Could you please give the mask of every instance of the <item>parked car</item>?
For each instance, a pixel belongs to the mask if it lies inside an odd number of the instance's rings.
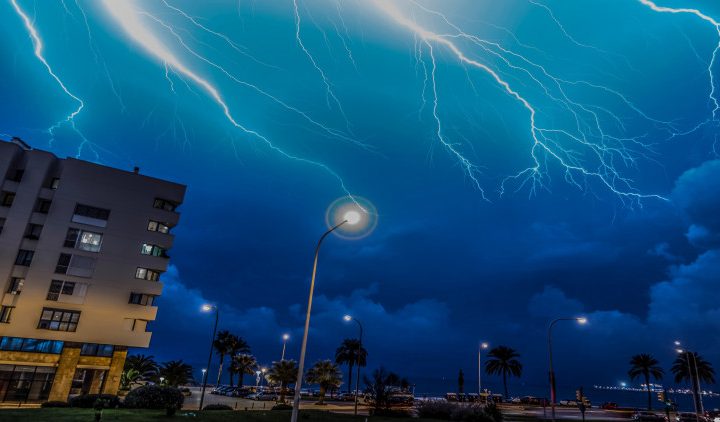
[[[192,394],[191,390],[187,387],[183,387],[178,389],[185,397],[190,397]]]
[[[710,422],[710,419],[706,417],[701,415],[697,415],[696,413],[688,412],[680,412],[676,414],[675,421],[678,422]]]
[[[221,385],[223,386],[218,386],[214,388],[209,392],[212,394],[214,394],[223,395],[225,391],[232,387],[225,385]]]
[[[577,407],[578,404],[577,401],[573,400],[560,400],[559,404],[560,406]]]
[[[341,393],[336,396],[336,399],[340,401],[353,401],[355,400],[355,396],[353,393],[349,393],[345,392],[346,393]]]
[[[617,403],[613,402],[606,402],[601,405],[602,410],[603,409],[608,410],[614,410],[618,408],[618,407]]]
[[[277,400],[278,396],[275,392],[271,391],[261,391],[249,395],[245,398],[252,400],[261,401],[270,401]]]
[[[665,415],[656,414],[656,413],[648,411],[638,411],[633,414],[632,420],[636,421],[647,422],[667,422],[667,419]]]

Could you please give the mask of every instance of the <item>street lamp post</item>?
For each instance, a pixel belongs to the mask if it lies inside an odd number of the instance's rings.
[[[208,358],[207,370],[209,368],[211,363],[213,347],[214,342],[216,335],[219,317],[219,311],[217,305],[209,305],[207,304],[202,307],[202,311],[208,312],[214,310],[215,312],[215,320]],[[207,382],[207,373],[204,369],[203,383],[199,407],[199,410],[202,410]]]
[[[303,337],[301,345],[301,351],[299,360],[297,381],[296,381],[291,419],[291,422],[297,422],[301,395],[300,393],[304,371],[304,367],[311,312],[319,252],[323,241],[328,235],[346,223],[353,225],[359,223],[362,218],[359,211],[353,210],[345,213],[342,220],[324,233],[320,238],[315,249],[314,259],[308,301]]]
[[[357,366],[356,381],[355,386],[354,409],[354,415],[357,415],[358,409],[358,403],[359,385],[360,373],[359,350],[358,351],[358,361],[356,361]],[[359,327],[359,347],[362,348],[363,328],[362,324],[358,319],[353,317],[349,315],[345,315],[344,318],[345,321],[353,321],[357,323]]]
[[[555,323],[562,321],[575,321],[581,324],[587,323],[587,319],[584,317],[574,317],[572,318],[557,318],[551,321],[548,328],[548,345],[549,367],[550,397],[551,395],[551,410],[553,422],[555,421],[556,393],[556,384],[553,366],[552,341],[552,329]]]
[[[285,334],[282,336],[283,342],[283,346],[282,350],[281,361],[284,361],[285,359],[286,345],[287,341],[289,338],[289,334]]]
[[[480,400],[482,391],[482,386],[481,381],[482,375],[482,361],[481,357],[483,349],[487,349],[489,347],[488,343],[484,342],[481,342],[478,349],[478,400]]]

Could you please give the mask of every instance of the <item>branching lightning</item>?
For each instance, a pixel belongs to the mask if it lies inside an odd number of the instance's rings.
[[[188,79],[201,88],[221,109],[225,118],[235,127],[247,134],[261,141],[268,147],[284,157],[304,163],[319,167],[337,179],[341,188],[346,194],[351,195],[343,180],[334,170],[322,163],[293,155],[276,146],[264,135],[248,127],[237,120],[222,95],[219,89],[206,79],[194,71],[165,45],[155,33],[143,23],[139,17],[143,16],[152,18],[151,14],[136,8],[132,1],[119,2],[114,0],[103,0],[103,5],[113,19],[124,31],[128,37],[163,64],[166,69],[170,69]]]
[[[32,41],[34,53],[35,57],[42,63],[48,73],[55,81],[59,85],[63,92],[78,104],[77,108],[75,109],[63,119],[58,121],[48,128],[48,132],[51,137],[51,144],[54,139],[56,130],[60,128],[63,124],[68,124],[73,131],[77,133],[82,140],[78,153],[78,157],[81,153],[85,145],[90,146],[91,144],[85,136],[76,126],[75,119],[83,109],[85,105],[82,99],[72,93],[63,81],[55,72],[46,59],[44,55],[44,45],[41,37],[33,22],[18,3],[17,0],[10,0],[12,6],[16,13],[22,20]]]
[[[708,70],[710,85],[710,89],[709,98],[713,106],[712,114],[713,120],[717,120],[717,116],[720,109],[720,101],[715,93],[717,92],[713,70],[716,59],[720,50],[720,22],[696,9],[688,8],[675,8],[660,6],[651,0],[637,0],[642,4],[648,7],[655,12],[677,14],[691,14],[712,25],[718,36],[718,42],[712,53],[711,59],[708,65]]]

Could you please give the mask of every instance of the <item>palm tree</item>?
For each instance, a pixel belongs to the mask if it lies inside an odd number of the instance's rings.
[[[712,365],[698,354],[694,352],[684,352],[679,354],[673,364],[671,371],[675,376],[673,380],[677,383],[684,381],[690,381],[694,394],[696,404],[700,409],[699,397],[700,385],[700,381],[710,384],[715,384],[714,371]]]
[[[318,384],[320,388],[319,395],[319,400],[317,404],[323,405],[326,392],[328,388],[336,388],[340,386],[342,382],[342,375],[338,366],[338,365],[328,360],[322,360],[315,363],[307,372],[306,377],[306,381],[311,384]]]
[[[230,365],[228,369],[230,373],[231,382],[231,386],[234,373],[239,375],[238,384],[239,386],[243,386],[243,380],[245,374],[251,375],[255,373],[255,369],[257,366],[257,362],[255,357],[249,354],[238,354],[231,357]]]
[[[503,379],[505,397],[509,397],[507,385],[507,379],[508,375],[517,377],[519,378],[522,374],[522,365],[519,360],[515,359],[521,356],[513,349],[506,346],[499,346],[492,349],[487,353],[489,358],[485,363],[485,372],[490,375],[502,375]]]
[[[356,339],[345,339],[337,349],[335,355],[335,362],[339,364],[348,364],[348,392],[351,392],[352,384],[353,367],[356,365],[362,367],[366,366],[367,360],[367,350],[362,345],[360,341]]]
[[[217,385],[220,385],[220,381],[224,362],[224,359],[226,355],[230,354],[230,347],[232,334],[227,330],[223,330],[218,332],[216,337],[213,341],[213,347],[216,353],[220,358],[220,363],[218,371]]]
[[[383,410],[383,409],[387,410],[390,404],[388,400],[389,393],[392,387],[407,383],[409,386],[409,382],[405,378],[401,378],[396,374],[392,372],[388,373],[383,366],[373,371],[371,379],[364,375],[364,382],[366,385],[366,391],[367,391],[375,411]]]
[[[273,362],[271,367],[266,376],[268,380],[274,383],[279,384],[281,388],[280,399],[281,403],[285,401],[285,397],[287,393],[287,387],[289,383],[297,379],[298,371],[297,361],[291,360],[283,360],[279,361]]]
[[[231,335],[228,339],[228,354],[231,358],[239,354],[244,353],[242,354],[250,353],[250,347],[248,343],[241,337],[235,335]],[[230,385],[233,386],[233,373],[229,369],[230,377]]]
[[[192,371],[192,366],[183,362],[181,359],[176,361],[171,361],[163,363],[159,372],[160,376],[164,378],[164,383],[171,386],[175,386],[186,384],[193,380]]]
[[[629,363],[631,367],[628,373],[631,380],[634,380],[642,375],[645,381],[648,397],[648,410],[652,410],[652,390],[650,384],[650,379],[651,375],[656,381],[662,379],[664,373],[663,369],[659,366],[659,361],[650,355],[648,354],[639,354],[632,357]]]
[[[137,372],[143,380],[148,380],[155,379],[157,376],[159,368],[153,356],[148,356],[140,354],[138,355],[131,355],[126,358],[124,366],[124,371],[128,371],[133,370]]]
[[[138,383],[142,379],[142,375],[136,370],[132,368],[125,370],[121,373],[120,380],[120,390],[130,390],[133,385]]]

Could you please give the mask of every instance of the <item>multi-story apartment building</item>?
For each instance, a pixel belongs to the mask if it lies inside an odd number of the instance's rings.
[[[34,150],[15,137],[11,142],[0,141],[0,357],[0,401],[23,401],[66,400],[71,393],[116,393],[128,347],[149,347],[151,335],[145,326],[156,317],[157,307],[152,303],[162,290],[160,279],[168,264],[168,250],[173,244],[172,230],[180,220],[177,208],[183,200],[186,186],[141,175],[138,170],[128,172],[71,158],[61,159],[46,151]]]

